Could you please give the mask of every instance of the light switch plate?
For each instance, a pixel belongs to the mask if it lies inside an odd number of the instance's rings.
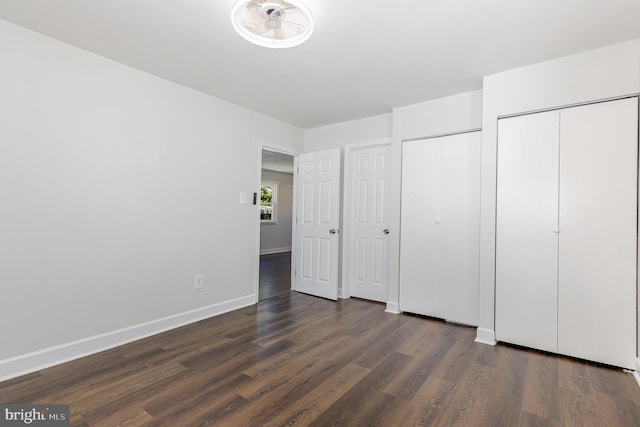
[[[195,284],[194,288],[197,289],[202,289],[204,285],[204,275],[200,274],[195,276]]]

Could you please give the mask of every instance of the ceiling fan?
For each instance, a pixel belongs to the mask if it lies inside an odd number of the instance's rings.
[[[233,26],[240,35],[252,43],[260,46],[272,48],[283,48],[297,46],[309,38],[313,30],[313,21],[311,11],[304,0],[236,0],[232,7],[231,17]]]

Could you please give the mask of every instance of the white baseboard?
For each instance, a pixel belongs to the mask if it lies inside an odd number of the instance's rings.
[[[224,313],[255,304],[256,298],[255,294],[184,312],[148,322],[128,327],[103,334],[17,356],[0,361],[0,382],[27,374],[116,347],[131,342]]]
[[[487,329],[478,327],[477,330],[477,335],[475,340],[473,341],[480,343],[490,345],[496,345],[495,336],[495,332],[492,330]]]
[[[401,312],[399,309],[399,304],[396,302],[387,302],[387,306],[386,307],[385,312],[395,314],[400,314]]]
[[[291,252],[292,248],[290,247],[284,247],[282,248],[262,249],[260,251],[260,255],[276,254],[277,253]]]
[[[640,358],[636,358],[635,363],[635,371],[631,372],[634,377],[639,386],[640,386]]]

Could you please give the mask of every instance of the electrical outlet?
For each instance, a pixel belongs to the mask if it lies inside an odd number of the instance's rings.
[[[204,285],[204,275],[202,274],[195,276],[195,289],[202,289]]]

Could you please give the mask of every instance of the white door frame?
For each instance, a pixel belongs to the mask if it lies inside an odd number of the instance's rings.
[[[343,212],[342,221],[343,225],[342,242],[342,282],[339,291],[339,297],[343,299],[350,298],[351,244],[350,245],[351,226],[350,221],[351,217],[352,203],[350,195],[351,193],[351,169],[352,153],[357,150],[372,148],[388,145],[391,146],[391,138],[383,138],[385,139],[372,140],[363,142],[348,144],[344,146],[344,163],[343,186]]]
[[[262,169],[262,152],[263,150],[285,154],[292,156],[294,160],[292,212],[292,222],[291,271],[291,288],[293,289],[295,274],[295,267],[294,263],[296,251],[296,223],[295,218],[297,218],[297,174],[298,156],[301,152],[289,147],[280,146],[263,141],[258,141],[258,177],[256,187],[258,193],[262,183],[261,175]],[[255,303],[259,302],[260,241],[260,235],[261,227],[259,211],[259,203],[256,203],[254,210],[256,223],[256,261],[254,269],[255,281]],[[253,203],[253,195],[252,193],[250,203]]]

